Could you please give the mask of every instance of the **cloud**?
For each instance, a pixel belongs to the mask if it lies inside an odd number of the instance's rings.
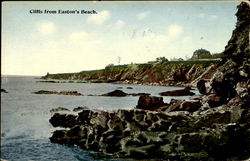
[[[105,10],[101,11],[97,14],[95,14],[88,16],[87,21],[88,23],[92,23],[95,24],[100,25],[104,23],[108,20],[110,19],[111,15],[109,11]]]
[[[80,41],[88,39],[89,36],[88,33],[84,32],[75,32],[73,33],[72,33],[69,35],[69,39],[72,41]]]
[[[118,20],[115,24],[116,28],[120,29],[121,28],[125,25],[125,22],[121,20]]]
[[[150,12],[142,12],[138,14],[137,17],[139,20],[143,20],[144,19],[150,15]]]
[[[188,42],[192,41],[192,37],[190,36],[186,36],[184,37],[183,38],[183,42]]]
[[[215,15],[211,15],[210,18],[212,20],[214,20],[218,18],[219,17]]]
[[[45,35],[50,35],[52,34],[56,31],[56,27],[54,23],[50,21],[42,21],[44,22],[40,22],[36,24],[37,29],[40,34]]]
[[[204,13],[200,13],[198,16],[198,17],[203,18],[205,17],[205,14]]]
[[[201,13],[197,16],[200,18],[204,18],[202,19],[206,18],[204,19],[214,20],[218,18],[218,16],[216,15],[212,15]]]
[[[183,29],[181,28],[183,27],[177,24],[171,24],[168,28],[168,36],[172,37],[176,37],[180,35],[181,34]]]

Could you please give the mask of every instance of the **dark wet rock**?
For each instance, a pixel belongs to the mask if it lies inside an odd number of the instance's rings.
[[[114,96],[121,97],[129,95],[128,94],[120,90],[117,90],[110,92],[106,94],[102,94],[101,96]]]
[[[182,102],[178,110],[192,112],[197,111],[202,105],[200,101],[198,100],[186,100]]]
[[[240,81],[242,82],[238,82],[236,85],[236,88],[235,89],[239,97],[243,99],[247,99],[250,100],[250,81]]]
[[[1,89],[1,94],[3,92],[4,93],[8,93],[7,90],[3,89]]]
[[[62,82],[51,80],[44,80],[42,81],[38,81],[36,82],[47,83],[60,83]]]
[[[85,106],[81,107],[78,107],[73,109],[74,112],[78,112],[84,110],[89,110],[89,108]]]
[[[92,79],[94,80],[90,80],[91,83],[107,83],[107,80],[98,80]]]
[[[114,96],[118,97],[131,96],[147,96],[151,94],[147,93],[126,93],[120,90],[115,90],[113,91],[105,94],[99,95],[102,96]]]
[[[49,120],[51,124],[55,127],[58,127],[59,126],[67,128],[68,127],[72,127],[76,125],[77,124],[76,117],[75,115],[71,115],[63,114],[55,113],[51,119]]]
[[[170,112],[173,111],[184,111],[193,112],[199,110],[199,109],[202,105],[203,104],[199,101],[201,100],[171,100],[170,104],[163,106],[165,107],[162,107],[158,108],[162,111]]]
[[[150,96],[150,94],[148,93],[132,93],[128,95],[132,96]]]
[[[173,77],[174,81],[178,81],[176,82],[181,81],[186,81],[187,79],[185,73],[187,73],[188,70],[184,68],[179,68],[181,69],[176,70],[174,74],[173,73]]]
[[[1,137],[5,137],[6,135],[6,134],[1,132]]]
[[[49,111],[52,113],[65,111],[71,111],[69,109],[62,107],[56,107],[58,108],[54,108]]]
[[[216,108],[198,112],[192,114],[179,111],[166,113],[167,112],[157,112],[138,109],[128,110],[107,111],[97,110],[84,110],[78,114],[77,119],[68,119],[74,121],[79,120],[68,130],[56,130],[50,139],[54,143],[73,145],[78,145],[82,148],[96,151],[100,151],[106,154],[112,154],[118,157],[130,157],[143,159],[148,158],[163,158],[167,159],[174,158],[192,158],[192,160],[198,160],[201,158],[205,160],[218,159],[223,160],[227,158],[241,155],[242,157],[247,156],[249,150],[245,150],[249,144],[248,128],[241,124],[231,123],[231,109],[225,110],[226,107]],[[65,121],[61,120],[59,127],[65,127]],[[222,153],[224,148],[233,153]],[[248,115],[244,114],[242,119],[246,119]],[[61,117],[66,117],[62,112]],[[236,150],[232,152],[236,148],[240,148]]]
[[[65,139],[65,138],[67,131],[68,130],[57,130],[53,132],[53,135],[50,139],[51,142],[53,143],[57,143],[66,144],[71,142],[67,141],[67,139]]]
[[[196,94],[192,92],[190,92],[190,87],[186,87],[186,88],[179,90],[175,90],[171,91],[161,92],[160,95],[165,96],[186,96],[191,95],[191,96]]]
[[[207,94],[206,87],[205,85],[206,81],[205,80],[201,80],[197,82],[197,88],[201,94]]]
[[[163,98],[161,97],[154,97],[144,96],[140,96],[137,104],[137,108],[147,110],[154,110],[158,107],[162,106],[166,103],[163,102]]]
[[[239,78],[237,70],[237,64],[234,62],[230,60],[228,60],[224,65],[218,68],[218,71],[216,71],[211,80],[211,86],[215,93],[220,96],[224,99],[229,99],[235,96],[236,93],[235,88],[234,88],[238,78]]]
[[[77,119],[80,123],[84,125],[85,124],[89,124],[90,118],[93,113],[93,111],[91,110],[82,110],[82,111],[78,113],[78,118]]]
[[[83,94],[79,93],[76,91],[53,91],[41,90],[33,93],[36,94],[50,94],[65,95],[70,95],[79,96],[83,96]]]
[[[222,105],[225,101],[224,101],[222,97],[215,94],[211,94],[206,97],[208,99],[206,100],[209,105],[209,106],[214,107]]]
[[[238,117],[239,122],[242,124],[246,124],[246,127],[247,125],[249,129],[250,127],[250,109],[245,109],[241,111],[241,113],[240,117]]]
[[[217,158],[221,160],[225,160],[227,158],[234,158],[233,160],[245,160],[249,157],[245,157],[249,151],[249,138],[247,130],[245,127],[238,124],[227,124],[225,125],[217,128],[217,133],[221,134],[219,135],[221,136],[215,135],[211,135],[206,138],[205,142],[207,145],[207,150],[209,155],[215,158]],[[236,159],[235,155],[236,156],[238,156],[238,159]]]
[[[191,126],[197,128],[206,127],[212,127],[217,124],[227,124],[231,122],[231,112],[232,111],[218,108],[216,109],[211,109],[203,111],[198,115],[195,116],[196,121],[195,121],[194,125]]]
[[[107,127],[111,125],[107,123],[107,120],[111,119],[110,118],[109,113],[105,111],[94,111],[91,116],[89,116],[90,118],[89,123],[93,125],[93,126],[97,126],[100,130],[100,128],[102,129],[104,129],[109,128]]]

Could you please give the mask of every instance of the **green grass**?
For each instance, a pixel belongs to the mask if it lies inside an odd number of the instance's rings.
[[[165,65],[170,64],[179,64],[192,65],[196,64],[207,65],[213,64],[219,62],[215,60],[210,60],[212,61],[170,61],[162,63]]]
[[[129,66],[127,65],[117,65],[115,66],[104,67],[106,68],[102,70],[122,70],[127,68]]]

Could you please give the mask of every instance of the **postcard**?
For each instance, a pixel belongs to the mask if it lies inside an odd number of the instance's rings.
[[[243,2],[237,1],[6,1],[2,2],[1,89],[1,160],[61,160],[89,160],[235,160],[246,160],[250,158],[249,119],[249,77],[250,73],[249,56],[249,0]]]

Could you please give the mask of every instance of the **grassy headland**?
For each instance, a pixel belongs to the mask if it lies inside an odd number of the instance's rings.
[[[210,70],[202,79],[209,79],[214,70],[214,66],[219,62],[216,60],[208,60],[204,61],[166,61],[154,63],[137,64],[115,65],[109,65],[102,69],[97,70],[83,71],[76,73],[68,73],[48,74],[41,79],[71,80],[81,80],[89,82],[115,82],[124,83],[145,84],[149,84],[172,85],[184,85],[193,81],[194,80],[206,71]]]

